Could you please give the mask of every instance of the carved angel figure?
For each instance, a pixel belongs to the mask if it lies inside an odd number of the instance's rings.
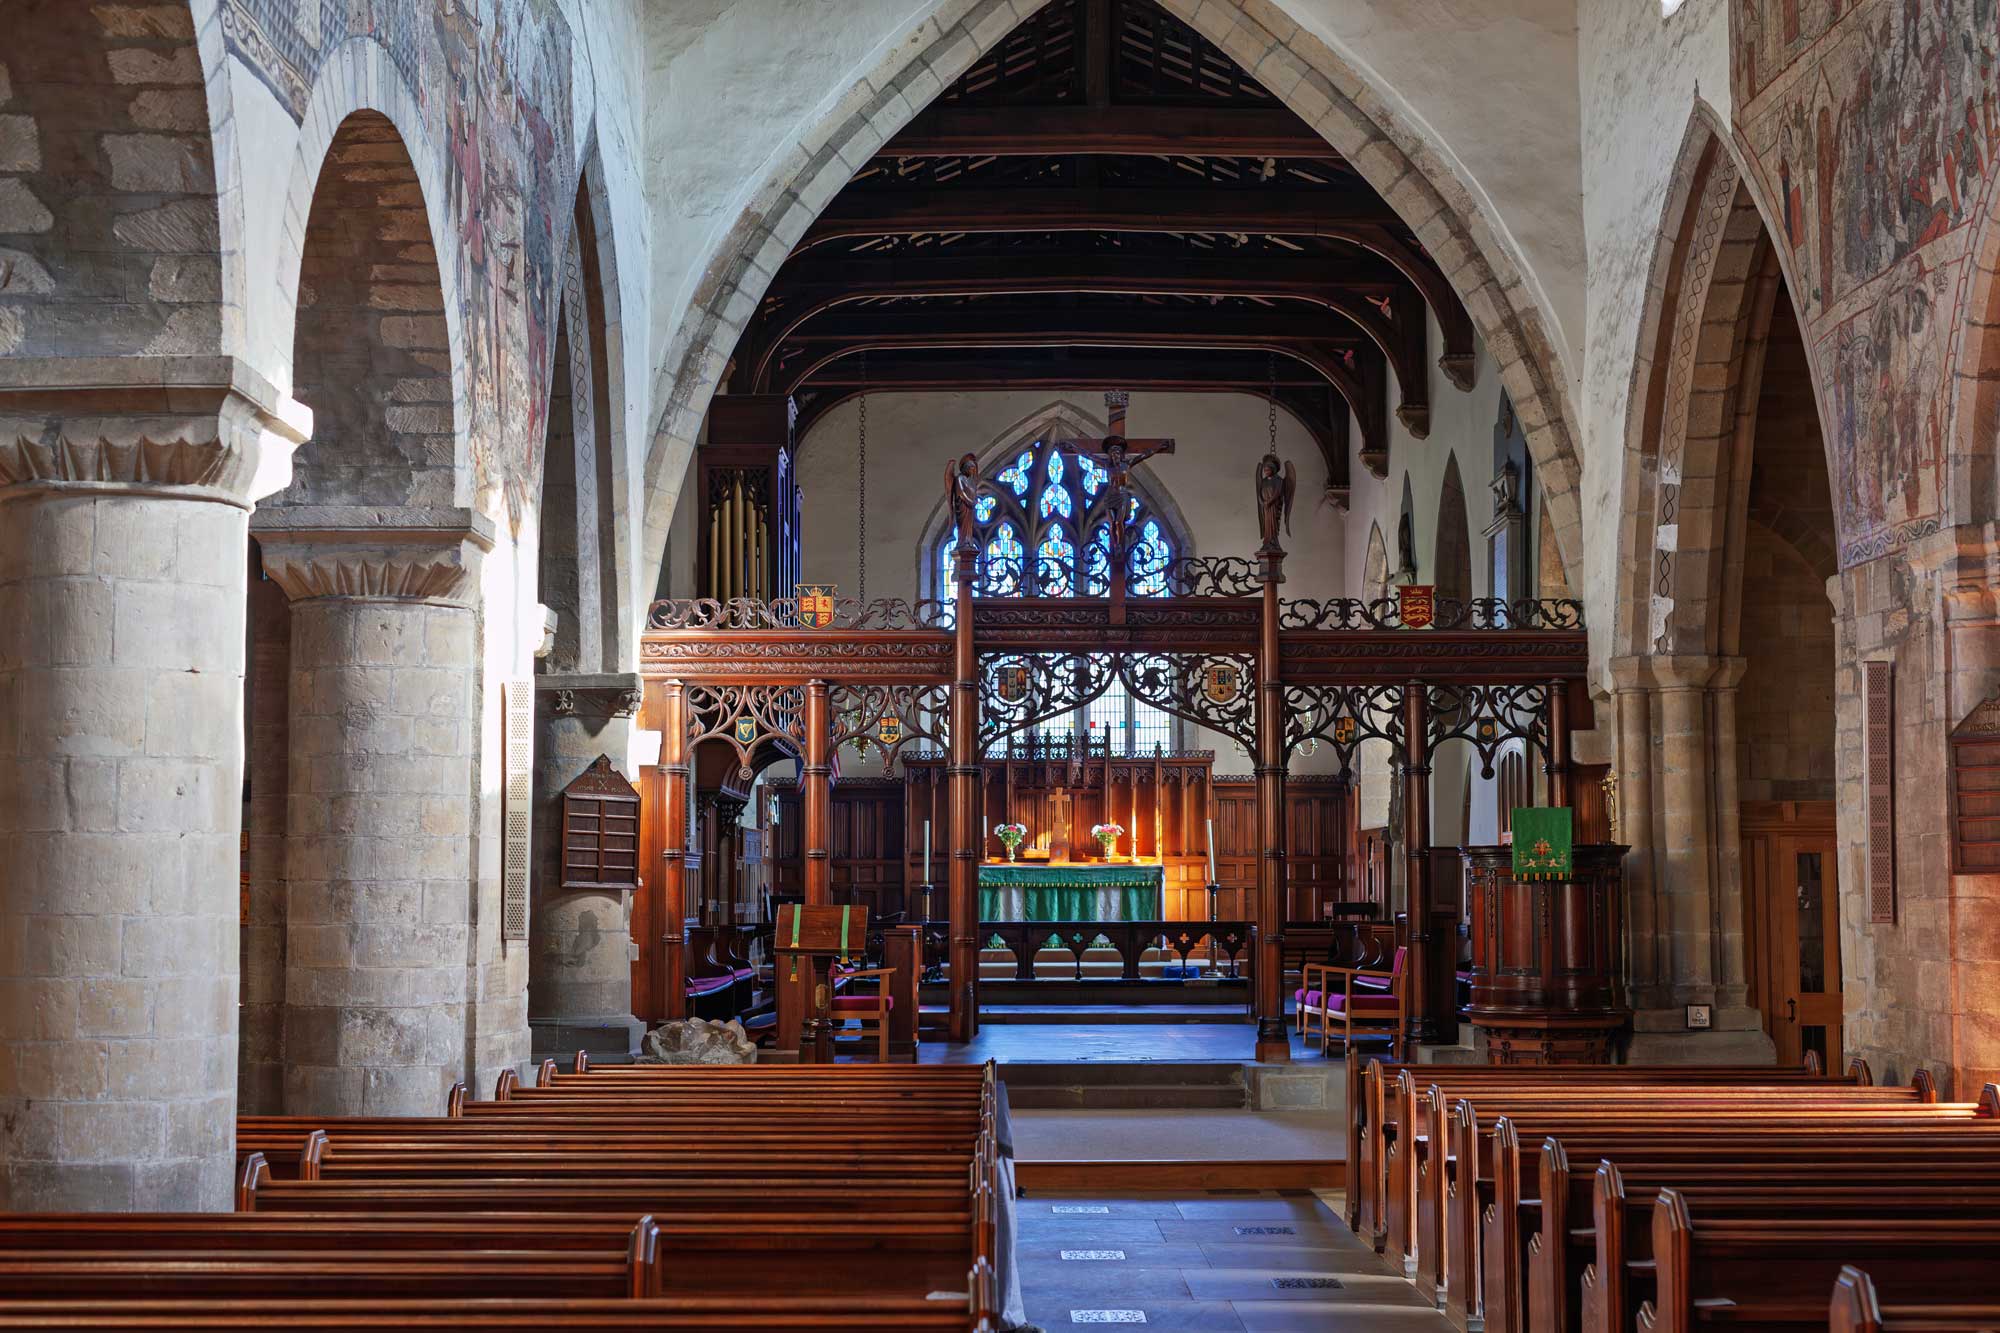
[[[1296,490],[1296,467],[1290,462],[1281,463],[1276,455],[1266,453],[1258,465],[1256,479],[1256,493],[1263,550],[1277,550],[1281,525],[1285,535],[1290,536],[1289,520]]]
[[[972,538],[978,486],[978,465],[976,456],[969,452],[948,466],[946,476],[947,497],[954,529],[960,542]]]

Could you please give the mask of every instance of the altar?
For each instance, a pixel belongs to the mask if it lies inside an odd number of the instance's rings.
[[[981,921],[1121,921],[1162,919],[1164,872],[1159,862],[1047,862],[1036,864],[991,862],[980,865],[978,880]]]

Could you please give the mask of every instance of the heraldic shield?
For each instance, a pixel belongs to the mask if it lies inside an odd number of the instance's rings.
[[[903,723],[899,717],[885,716],[879,720],[876,732],[876,738],[883,747],[890,748],[899,744],[903,736]]]
[[[747,717],[737,718],[734,724],[734,735],[737,742],[745,746],[755,743],[758,733],[757,723],[753,718]]]
[[[1015,703],[1025,698],[1028,692],[1028,668],[1024,665],[1001,665],[996,672],[996,690],[999,698],[1004,702]]]
[[[826,584],[800,584],[796,586],[797,618],[800,627],[820,629],[832,626],[835,618],[835,597],[836,585]]]
[[[1435,589],[1433,585],[1405,585],[1398,589],[1399,619],[1405,628],[1418,629],[1430,626],[1435,619]]]
[[[1242,687],[1241,670],[1233,664],[1211,663],[1204,670],[1204,695],[1210,701],[1219,705],[1231,703],[1240,696]]]

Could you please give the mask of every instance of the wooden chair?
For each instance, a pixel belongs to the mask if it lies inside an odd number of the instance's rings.
[[[878,1062],[887,1063],[889,1059],[889,1020],[896,1001],[889,981],[898,970],[891,967],[839,972],[840,982],[850,985],[855,981],[873,980],[876,984],[872,991],[834,995],[830,1005],[830,1017],[837,1022],[856,1021],[864,1037],[872,1029],[876,1037]]]
[[[1351,1058],[1356,1036],[1386,1037],[1391,1045],[1391,1059],[1402,1060],[1408,1000],[1405,982],[1407,950],[1399,947],[1389,970],[1307,963],[1302,970],[1302,986],[1297,994],[1301,1037],[1308,1035],[1307,1017],[1312,1016],[1323,1056],[1334,1040],[1340,1042],[1343,1055]]]

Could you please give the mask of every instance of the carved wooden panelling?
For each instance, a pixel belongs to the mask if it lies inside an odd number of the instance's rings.
[[[1867,821],[1867,887],[1870,922],[1883,923],[1895,920],[1894,799],[1892,664],[1886,661],[1864,662],[1864,763]]]

